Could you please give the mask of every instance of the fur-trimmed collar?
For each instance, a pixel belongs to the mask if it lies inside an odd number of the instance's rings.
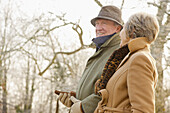
[[[117,68],[126,55],[129,53],[128,45],[126,45],[114,51],[106,63],[102,74],[100,80],[99,78],[95,84],[95,93],[99,95],[101,95],[97,92],[100,90],[105,88],[107,84],[107,83],[112,76],[116,71]]]

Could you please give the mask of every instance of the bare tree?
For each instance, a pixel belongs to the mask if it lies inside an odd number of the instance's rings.
[[[31,67],[32,67],[31,64],[30,65],[31,62],[29,57],[28,55],[27,68],[27,72],[25,81],[26,81],[25,93],[24,106],[23,112],[26,113],[31,113],[32,109],[32,107],[33,99],[35,90],[34,87],[35,81],[36,69],[34,65],[33,68],[34,66],[33,70],[31,70]],[[34,71],[32,73],[34,74],[31,74],[31,71],[32,71]]]
[[[43,14],[40,16],[29,21],[25,20],[21,20],[19,21],[24,21],[24,25],[20,26],[20,29],[16,31],[21,39],[22,40],[26,40],[18,44],[19,51],[24,57],[25,55],[29,57],[29,61],[27,64],[31,63],[31,62],[35,64],[36,68],[36,70],[39,74],[40,75],[44,75],[42,74],[49,75],[49,74],[50,73],[51,78],[44,78],[44,80],[49,80],[54,87],[53,86],[53,91],[49,94],[51,98],[46,99],[45,102],[50,104],[48,105],[52,107],[54,93],[54,88],[58,88],[62,89],[61,87],[65,82],[65,81],[69,76],[76,77],[76,75],[80,75],[73,68],[73,63],[74,61],[76,65],[81,63],[77,62],[75,62],[74,57],[76,56],[75,53],[77,53],[87,48],[91,48],[93,46],[91,45],[85,45],[82,38],[83,32],[82,28],[76,23],[66,21],[63,16],[57,16],[51,13],[50,13],[46,15]],[[71,45],[71,48],[75,48],[75,50],[69,52],[66,48],[62,48],[57,36],[55,36],[57,32],[55,30],[69,26],[76,35],[77,33],[78,37],[77,42],[80,42],[76,45],[80,45],[77,50],[75,45],[75,47]],[[25,102],[31,100],[32,100],[28,94],[30,93],[29,84],[30,78],[27,78],[31,75],[28,73],[24,75],[26,75],[26,88],[25,90],[27,95],[25,97]],[[31,104],[22,104],[26,106],[22,109],[28,110],[30,111],[30,107],[27,109],[32,104],[29,102]],[[60,21],[63,23],[60,25],[55,26],[56,21]],[[27,72],[31,72],[28,70],[31,70],[31,65],[27,65]],[[41,104],[40,107],[46,108],[47,104]],[[44,69],[43,63],[44,61],[48,62],[48,66],[46,64]],[[51,112],[51,109],[48,110]],[[31,30],[30,28],[29,26],[31,26]],[[42,71],[40,70],[45,69]],[[50,27],[53,26],[55,27]],[[79,70],[81,69],[76,69]]]
[[[2,113],[7,113],[7,74],[9,69],[10,63],[10,58],[12,54],[13,50],[12,48],[13,48],[11,44],[10,46],[12,39],[12,37],[16,35],[14,33],[13,35],[12,26],[13,28],[12,23],[11,14],[10,5],[10,1],[7,5],[7,7],[2,11],[4,11],[3,14],[4,14],[3,17],[1,17],[0,16],[1,20],[5,20],[0,22],[1,23],[0,34],[1,34],[0,37],[0,85],[2,88],[2,102],[3,104],[2,109]],[[11,32],[11,34],[8,33]],[[1,3],[0,5],[2,5]]]
[[[168,5],[170,5],[170,4],[169,0],[160,0],[159,3],[147,3],[154,6],[158,8],[157,18],[158,18],[159,23],[160,27],[160,31],[159,35],[157,39],[152,47],[152,54],[156,60],[157,62],[157,67],[159,75],[157,87],[156,92],[156,109],[157,113],[161,113],[165,112],[165,105],[166,99],[169,95],[167,95],[169,91],[165,91],[170,89],[165,89],[163,85],[164,85],[164,72],[162,60],[164,55],[164,49],[165,43],[169,40],[170,40],[169,34],[170,32],[170,10],[168,9]],[[165,19],[166,21],[165,23],[163,22]],[[165,18],[166,16],[166,19]]]
[[[50,22],[48,25],[44,25],[33,31],[34,32],[32,36],[27,39],[27,42],[24,43],[25,46],[29,39],[29,41],[36,41],[41,42],[45,44],[46,43],[50,48],[51,46],[51,48],[54,54],[53,58],[50,61],[49,59],[49,64],[44,68],[46,69],[41,70],[39,64],[38,65],[37,60],[30,52],[24,50],[24,48],[23,50],[28,53],[35,62],[35,63],[37,66],[39,72],[39,76],[40,74],[41,76],[53,65],[55,60],[57,57],[57,55],[71,55],[76,53],[80,51],[81,50],[88,48],[94,48],[94,45],[93,44],[87,45],[85,45],[82,38],[83,34],[83,31],[81,27],[78,23],[68,22],[65,18],[64,20],[64,15],[62,16],[58,16],[56,15],[55,19],[58,19],[63,22],[63,24],[58,26],[52,27],[53,28],[48,27],[53,23],[50,24]],[[50,38],[50,33],[56,29],[66,26],[70,26],[68,25],[72,25],[73,32],[74,30],[76,34],[77,32],[79,42],[81,46],[76,49],[72,51],[67,52],[65,51],[61,51],[61,47],[60,49],[57,53],[54,48],[54,46],[52,49],[52,46],[47,43],[49,42],[47,42],[42,38],[40,37],[47,37],[51,40],[50,42],[52,45],[52,40]],[[39,17],[38,21],[41,21]],[[51,14],[53,15],[52,12]],[[23,48],[23,45],[22,47]]]
[[[11,9],[5,9],[2,17],[1,14],[0,19],[4,21],[0,21],[1,25],[0,30],[1,33],[0,38],[0,87],[0,95],[2,92],[2,100],[0,97],[0,105],[3,105],[2,109],[3,113],[7,113],[8,106],[13,107],[17,113],[25,112],[29,113],[34,112],[51,112],[55,109],[53,106],[56,101],[56,96],[54,93],[55,88],[63,90],[67,86],[70,88],[74,89],[76,85],[76,79],[71,85],[66,83],[68,80],[73,81],[72,77],[73,78],[80,76],[83,69],[83,67],[80,62],[87,58],[78,57],[90,48],[94,48],[93,44],[85,45],[83,38],[83,29],[79,23],[80,19],[76,22],[72,22],[65,19],[65,14],[59,16],[53,13],[43,14],[39,16],[35,17],[31,19],[26,19],[18,18],[14,21],[11,17]],[[161,29],[158,40],[155,43],[152,48],[152,52],[158,63],[157,63],[159,74],[159,79],[157,93],[157,112],[161,112],[162,109],[165,109],[165,98],[170,95],[164,93],[165,91],[169,92],[169,90],[163,88],[163,73],[162,62],[161,60],[163,57],[164,44],[169,40],[168,36],[170,23],[168,5],[169,4],[168,0],[164,0],[159,3],[148,3],[158,8],[158,16]],[[9,76],[11,60],[15,60],[18,63],[11,66],[16,70],[21,67],[19,76],[21,77],[16,80],[22,81],[17,83],[18,92],[14,92],[20,96],[14,101],[17,103],[8,103],[9,98],[9,94],[7,90],[7,82],[9,79],[12,81],[17,79],[13,79],[8,78]],[[78,43],[64,47],[58,35],[61,29],[66,28],[70,30],[75,36],[74,40]],[[35,97],[38,97],[41,102],[36,104],[34,111],[31,104],[36,102]],[[99,0],[93,0],[98,4],[99,8],[103,6]],[[124,0],[122,0],[121,7],[123,10]],[[18,64],[23,65],[20,67],[14,67]],[[167,17],[166,22],[162,22],[166,16]],[[35,91],[39,92],[38,95]]]

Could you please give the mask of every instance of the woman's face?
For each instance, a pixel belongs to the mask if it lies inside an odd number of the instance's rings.
[[[120,47],[124,46],[126,44],[130,41],[130,38],[127,38],[126,35],[124,27],[123,28],[120,33],[121,43],[120,42]]]

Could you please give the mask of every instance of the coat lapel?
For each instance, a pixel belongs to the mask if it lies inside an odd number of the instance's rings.
[[[147,50],[149,50],[149,46],[147,40],[147,38],[145,37],[141,37],[139,38],[133,39],[133,40],[129,42],[128,47],[130,51],[129,54],[127,54],[118,67],[117,70],[123,65],[134,52],[139,50],[142,49],[147,48]]]
[[[130,55],[130,53],[128,53],[122,61],[116,70],[118,70],[128,59]]]

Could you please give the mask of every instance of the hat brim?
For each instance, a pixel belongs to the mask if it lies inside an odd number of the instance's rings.
[[[110,20],[115,22],[121,26],[123,29],[123,27],[122,23],[121,23],[116,20],[112,18],[100,16],[97,17],[92,19],[91,22],[92,25],[95,26],[95,21],[98,19],[105,19]]]

